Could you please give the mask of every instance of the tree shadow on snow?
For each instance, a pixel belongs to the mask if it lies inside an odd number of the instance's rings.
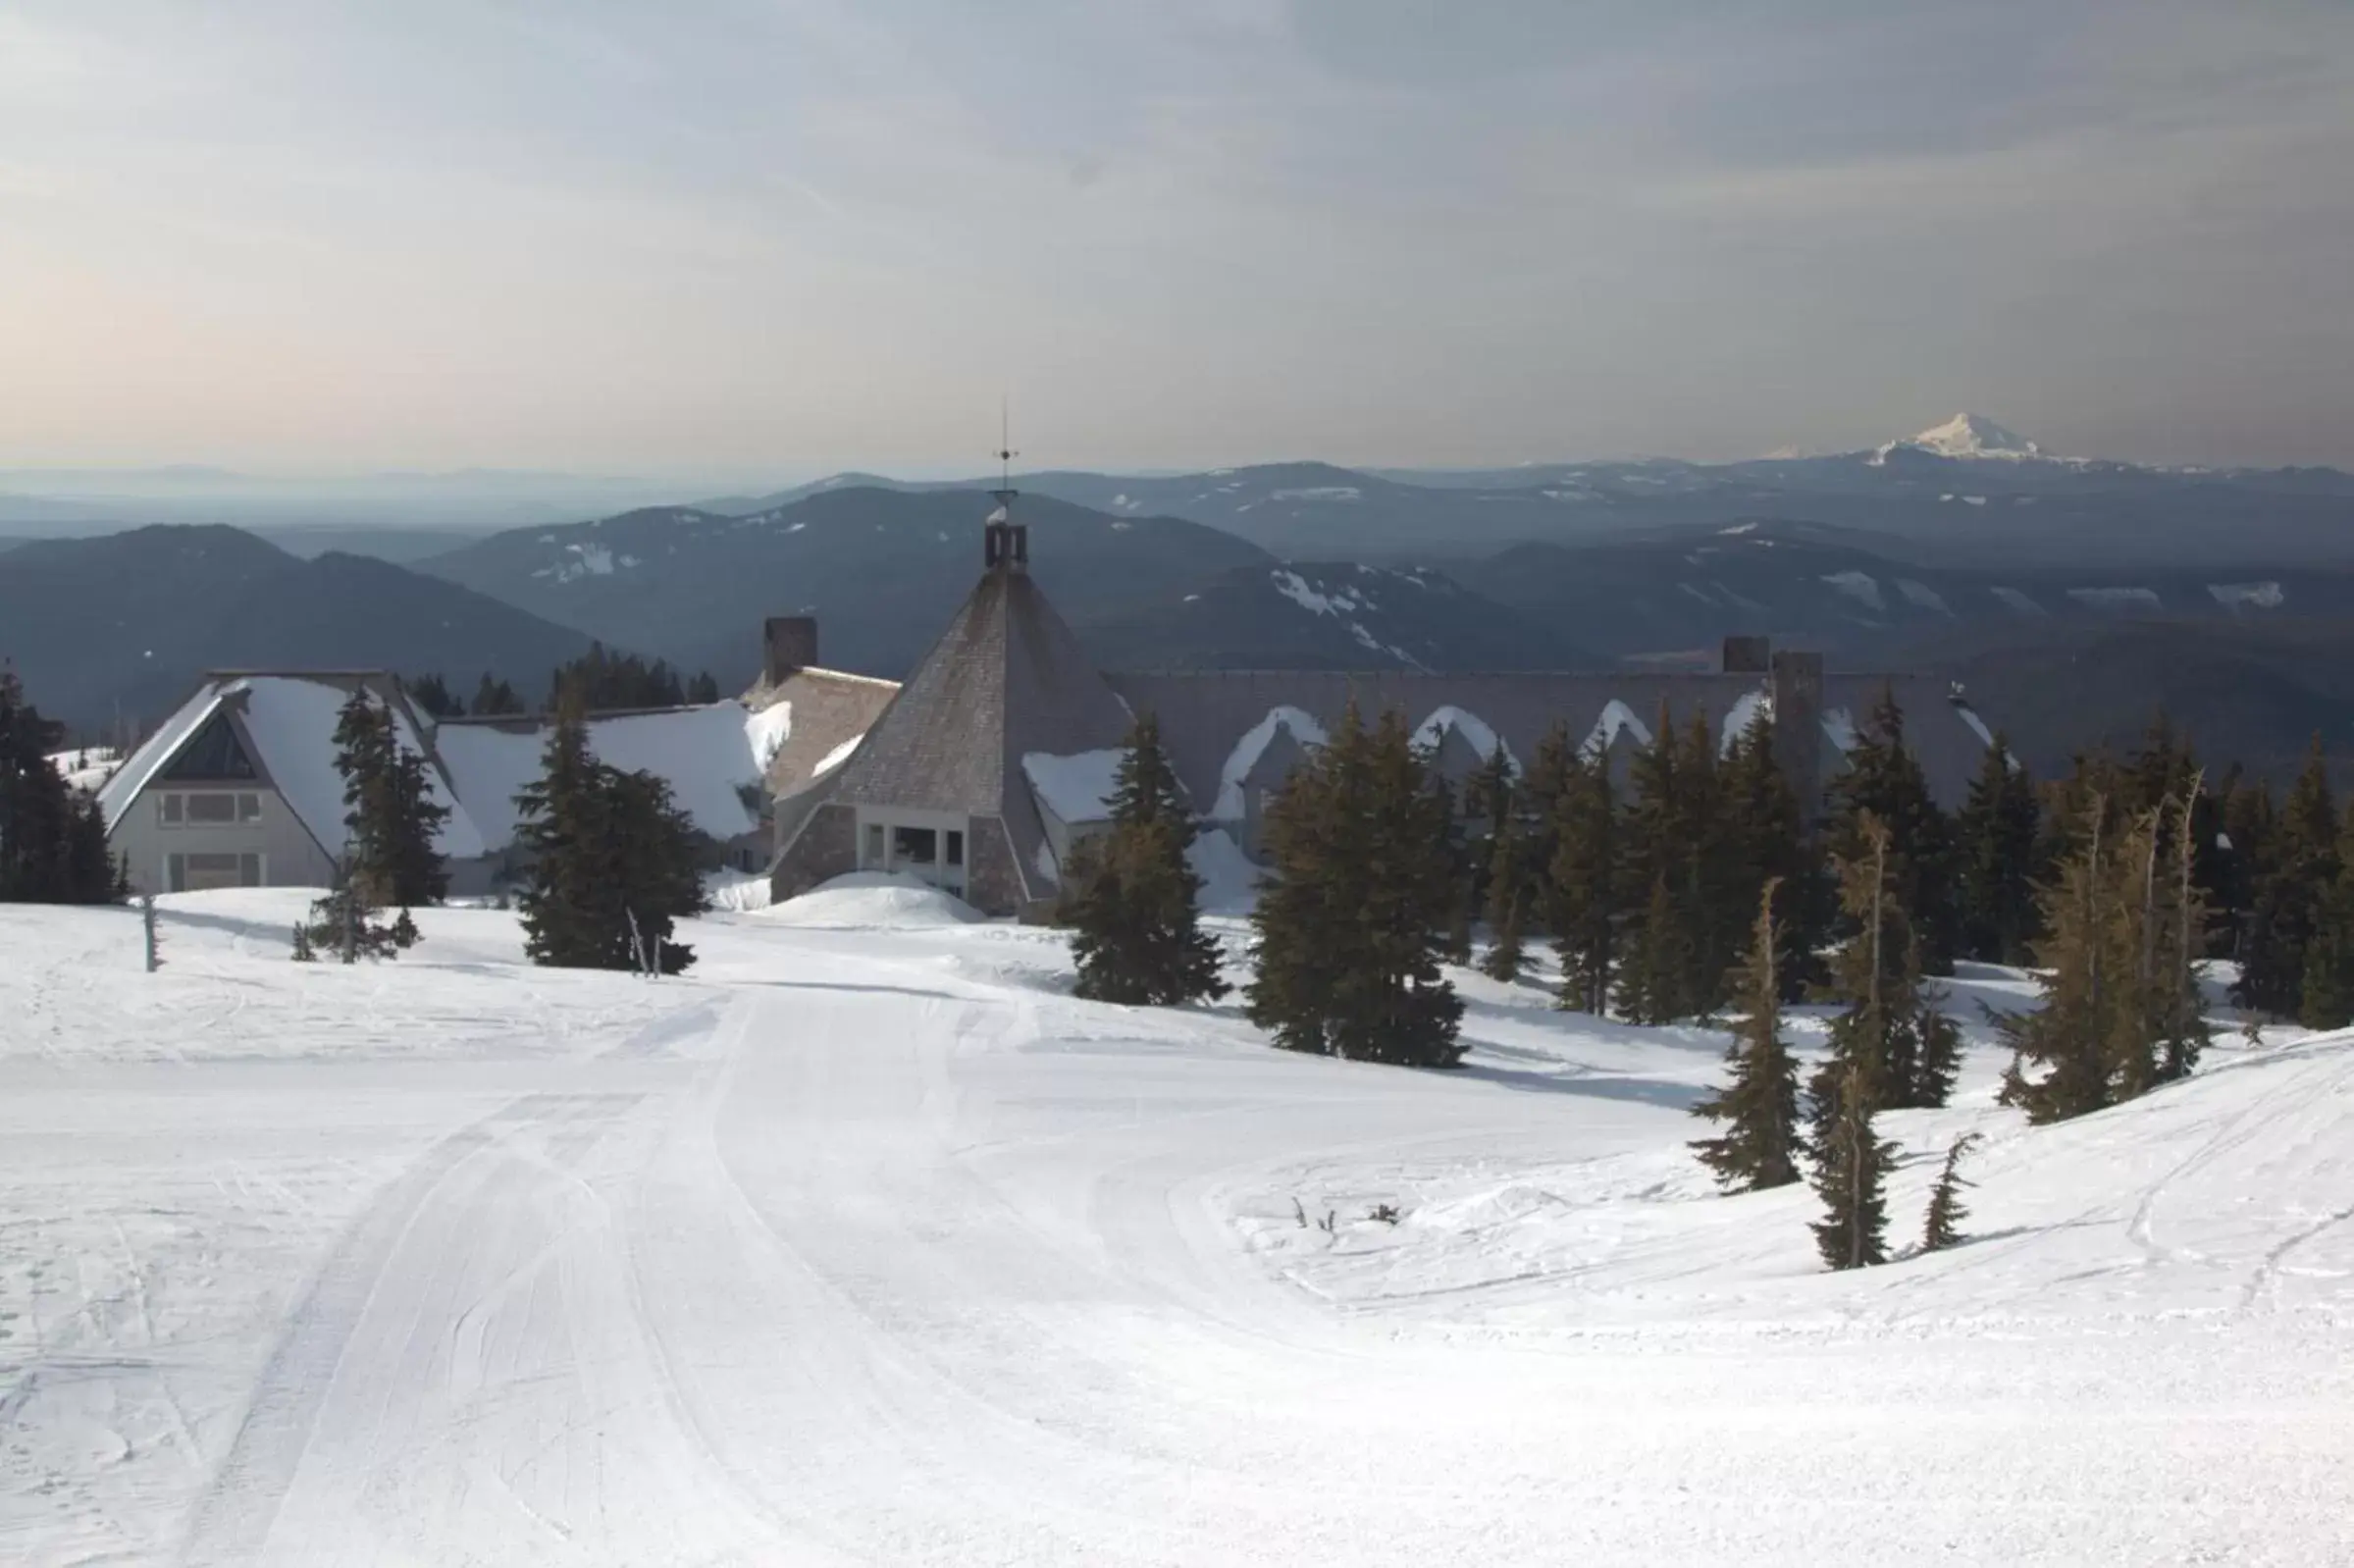
[[[1455,1074],[1518,1091],[1562,1094],[1647,1104],[1686,1111],[1711,1091],[1701,1087],[1630,1076],[1572,1072],[1536,1072],[1471,1061],[1454,1070]]]

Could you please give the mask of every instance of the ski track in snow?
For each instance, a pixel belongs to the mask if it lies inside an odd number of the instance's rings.
[[[1175,1013],[1096,1007],[1061,995],[1062,938],[1004,925],[807,926],[768,912],[696,923],[696,976],[657,984],[514,967],[511,915],[425,911],[426,944],[382,968],[288,966],[276,937],[303,896],[251,891],[170,900],[166,971],[140,976],[123,912],[0,912],[26,960],[0,980],[0,1552],[8,1562],[1114,1564],[2343,1560],[2354,1545],[2348,1302],[2354,1299],[2354,1038],[2325,1035],[2250,1049],[2226,1035],[2198,1078],[2078,1124],[2032,1131],[1991,1102],[2000,1058],[1979,1039],[1952,1109],[1893,1114],[1892,1239],[1908,1242],[1945,1142],[1978,1128],[1968,1246],[1848,1277],[1815,1266],[1805,1188],[1719,1199],[1683,1147],[1724,1036],[1562,1016],[1540,989],[1465,975],[1469,1071],[1436,1075],[1271,1052],[1229,1005]],[[2018,1003],[2020,981],[1991,969],[1953,982],[1959,1008]]]

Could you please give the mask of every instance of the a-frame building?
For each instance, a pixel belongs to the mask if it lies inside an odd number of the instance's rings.
[[[779,852],[772,877],[773,897],[787,899],[854,869],[912,874],[956,893],[985,914],[1036,915],[1059,896],[1061,864],[1074,832],[1104,815],[1099,789],[1071,790],[1068,779],[1107,777],[1130,715],[1029,574],[1027,529],[1010,519],[1011,490],[984,528],[984,573],[946,629],[847,758],[778,804]]]

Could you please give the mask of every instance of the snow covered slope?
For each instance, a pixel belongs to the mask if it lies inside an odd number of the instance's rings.
[[[2197,1079],[2071,1126],[2029,1131],[1990,1103],[1996,1055],[1979,1047],[1955,1109],[1887,1119],[1908,1159],[1893,1205],[1900,1239],[1915,1227],[1928,1159],[1959,1128],[1986,1128],[1966,1247],[1847,1277],[1814,1266],[1804,1192],[1715,1198],[1682,1149],[1724,1040],[1706,1029],[1640,1029],[1553,1013],[1540,990],[1467,976],[1469,1069],[1431,1075],[1269,1051],[1233,1007],[1160,1013],[1075,1003],[1056,932],[877,917],[854,887],[809,922],[791,909],[696,922],[694,978],[662,982],[524,968],[510,915],[425,911],[425,943],[394,965],[348,969],[285,962],[300,895],[264,890],[164,899],[164,970],[142,975],[130,911],[0,911],[0,1557],[12,1563],[1446,1564],[2343,1561],[2354,1546],[2354,1037],[2222,1046]],[[1988,970],[1956,1000],[2017,1002],[2017,977]]]

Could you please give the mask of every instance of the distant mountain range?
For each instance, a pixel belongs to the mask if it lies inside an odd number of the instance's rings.
[[[1827,653],[1835,668],[1920,668],[1953,675],[2039,766],[2099,736],[2129,736],[2163,701],[2215,750],[2272,768],[2319,726],[2336,745],[2354,742],[2354,688],[2320,665],[2354,653],[2354,478],[2331,469],[2173,470],[2057,455],[1996,421],[1968,413],[1906,438],[1850,452],[1708,465],[1655,459],[1422,473],[1282,463],[1176,476],[1053,472],[1017,476],[1037,576],[1107,667],[1530,668],[1709,660],[1733,632]],[[357,663],[508,676],[532,691],[590,636],[740,685],[756,671],[763,616],[815,613],[826,663],[895,677],[918,658],[973,581],[992,479],[941,485],[847,474],[791,490],[509,529],[461,544],[412,528],[380,545],[370,523],[308,531],[286,549],[220,527],[152,529],[111,539],[21,546],[0,555],[0,633],[50,707],[83,719],[167,702],[206,663]],[[412,571],[332,549],[305,563],[293,556],[324,542],[411,556]]]
[[[13,663],[42,711],[89,733],[161,715],[209,668],[390,668],[410,673],[443,670],[465,689],[487,670],[536,696],[555,666],[587,651],[589,636],[442,580],[371,558],[333,552],[305,561],[246,533],[221,526],[157,526],[100,538],[35,542],[0,554],[0,657]]]
[[[1266,464],[1171,476],[1051,471],[1016,475],[1019,488],[1117,516],[1177,516],[1235,534],[1284,558],[1413,563],[1481,557],[1519,543],[1582,544],[1612,537],[1655,535],[1761,517],[1846,527],[1883,536],[1900,551],[1946,563],[2088,565],[2117,553],[2206,571],[2253,556],[2282,563],[2354,565],[2354,476],[2337,470],[2165,468],[2048,455],[2038,444],[1981,415],[1963,414],[1912,436],[1846,453],[1704,464],[1666,459],[1545,463],[1479,471],[1353,470],[1317,462]],[[755,514],[836,489],[983,490],[988,482],[910,483],[855,473],[765,496],[714,498],[700,510]]]
[[[567,527],[511,531],[419,563],[421,569],[621,646],[718,674],[724,686],[748,682],[759,667],[760,622],[767,615],[805,613],[818,617],[823,661],[862,672],[897,677],[930,646],[981,569],[981,521],[994,503],[972,491],[837,488],[735,517],[698,508],[653,508]],[[1072,620],[1100,619],[1234,567],[1274,565],[1264,549],[1227,533],[1177,518],[1116,517],[1044,497],[1024,500],[1020,514],[1030,531],[1034,574]]]

